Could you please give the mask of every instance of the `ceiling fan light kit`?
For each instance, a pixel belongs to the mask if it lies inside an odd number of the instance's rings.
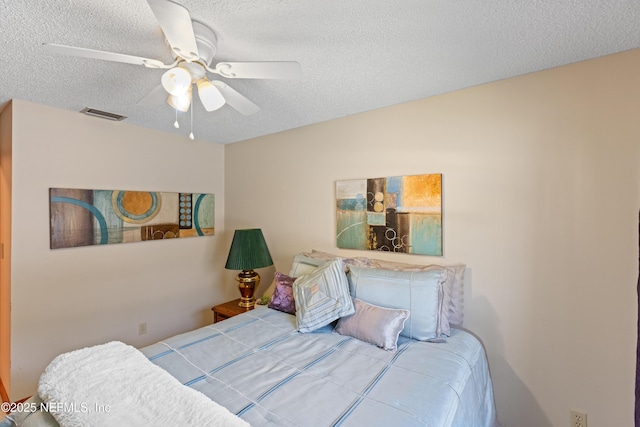
[[[179,96],[169,95],[167,99],[167,104],[173,108],[178,111],[184,112],[188,112],[190,108],[192,100],[192,91],[190,86],[187,91],[183,94]]]
[[[216,110],[220,108],[226,103],[225,99],[221,93],[210,81],[205,78],[202,78],[197,81],[197,85],[199,97],[206,111],[210,112]]]
[[[162,75],[160,86],[137,103],[142,105],[146,99],[157,99],[155,94],[162,87],[168,94],[167,103],[177,111],[188,112],[193,99],[192,88],[196,86],[200,101],[207,112],[215,111],[226,104],[244,115],[256,114],[261,108],[221,80],[209,80],[206,76],[207,72],[226,78],[271,79],[293,79],[302,76],[300,64],[292,61],[278,62],[219,62],[212,69],[210,66],[217,51],[217,39],[213,30],[200,21],[192,19],[188,10],[183,6],[170,0],[146,0],[161,28],[175,61],[168,65],[158,60],[123,54],[76,47],[45,43],[42,47],[53,53],[65,55],[140,65],[151,68],[168,70]]]
[[[165,72],[161,79],[162,87],[170,94],[176,96],[180,96],[186,93],[191,85],[191,76],[185,68],[175,67]]]

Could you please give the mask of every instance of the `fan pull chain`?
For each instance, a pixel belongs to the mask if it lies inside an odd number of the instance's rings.
[[[193,127],[193,98],[192,97],[190,103],[191,103],[190,107],[191,119],[191,131],[189,137],[192,140],[194,140]]]
[[[178,129],[179,128],[178,117],[178,110],[176,107],[175,112],[175,117],[174,128]]]

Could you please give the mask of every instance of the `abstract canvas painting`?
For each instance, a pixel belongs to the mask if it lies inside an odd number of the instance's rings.
[[[92,245],[98,245],[210,235],[214,235],[215,201],[214,194],[104,190],[50,188],[49,194],[50,210],[50,249]]]
[[[337,229],[337,248],[398,252],[438,256],[442,256],[442,174],[437,174],[418,175],[336,181]]]

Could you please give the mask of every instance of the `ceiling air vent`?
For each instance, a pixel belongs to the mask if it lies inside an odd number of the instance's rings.
[[[113,121],[120,121],[126,119],[126,116],[119,115],[114,113],[107,112],[95,109],[89,108],[87,107],[80,111],[80,112],[90,116],[96,117]]]

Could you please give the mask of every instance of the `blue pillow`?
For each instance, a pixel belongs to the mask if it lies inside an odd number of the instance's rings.
[[[293,261],[289,274],[289,276],[294,277],[299,277],[308,274],[321,265],[329,261],[310,257],[304,254],[300,253],[295,255]]]
[[[348,277],[350,293],[352,297],[371,304],[388,308],[409,310],[410,314],[400,335],[419,340],[437,340],[444,336],[440,321],[442,306],[443,283],[447,278],[447,271],[443,269],[437,269],[426,271],[398,271],[350,266]]]

